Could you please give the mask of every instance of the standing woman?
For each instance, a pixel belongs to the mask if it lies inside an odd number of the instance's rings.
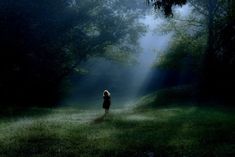
[[[104,99],[103,103],[103,107],[105,110],[105,114],[107,114],[109,110],[111,103],[111,95],[109,91],[107,90],[106,89],[103,93],[103,99]]]

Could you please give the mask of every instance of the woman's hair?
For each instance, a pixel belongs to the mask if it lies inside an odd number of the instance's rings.
[[[109,97],[111,95],[109,91],[108,90],[104,90],[103,95],[104,97],[106,92]]]

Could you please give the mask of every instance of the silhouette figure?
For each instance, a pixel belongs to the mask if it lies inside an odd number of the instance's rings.
[[[105,113],[106,115],[109,111],[109,109],[111,105],[111,95],[109,91],[107,90],[106,89],[103,93],[103,108],[105,109]]]

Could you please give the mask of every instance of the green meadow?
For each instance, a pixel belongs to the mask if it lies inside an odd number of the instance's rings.
[[[153,107],[152,104],[157,103],[149,96],[140,101],[135,107],[123,109],[112,109],[109,114],[105,116],[102,110],[82,110],[76,107],[66,107],[42,109],[33,108],[19,115],[2,117],[0,121],[0,156],[3,157],[100,157],[105,156],[110,157],[114,156],[127,157],[162,157],[166,156],[173,157],[180,156],[194,157],[203,156],[207,157],[212,156],[218,157],[231,156],[235,156],[235,118],[234,109],[230,109],[222,107],[201,107],[196,104],[173,104],[166,106],[159,106]]]

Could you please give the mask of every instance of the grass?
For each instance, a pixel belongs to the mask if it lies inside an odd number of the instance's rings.
[[[143,105],[148,103],[153,104],[154,99],[150,96],[144,98],[142,108],[121,110],[115,109],[107,116],[103,116],[103,110],[80,110],[74,107],[67,108],[47,109],[45,114],[39,114],[35,116],[31,114],[25,114],[15,117],[2,117],[0,121],[0,157],[78,157],[90,157],[113,156],[130,157],[134,156],[139,157],[168,156],[172,157],[183,156],[190,156],[194,157],[203,156],[207,157],[210,156],[235,156],[235,117],[234,110],[218,107],[200,107],[192,105],[187,106],[175,105],[170,105],[166,107],[147,107],[143,108]],[[42,113],[42,109],[33,108],[29,113]]]

